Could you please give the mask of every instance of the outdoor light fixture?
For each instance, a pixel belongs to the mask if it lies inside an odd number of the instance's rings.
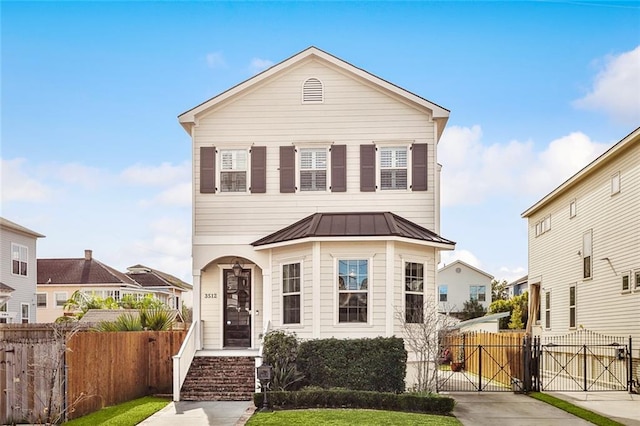
[[[235,259],[234,259],[232,268],[234,276],[236,277],[240,277],[242,273],[243,269],[243,266],[237,258]]]

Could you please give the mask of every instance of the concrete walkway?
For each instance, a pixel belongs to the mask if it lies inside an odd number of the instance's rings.
[[[640,426],[640,395],[623,392],[610,392],[547,392],[548,394],[572,403],[572,404],[602,415],[625,425],[632,426]]]
[[[205,426],[209,425],[224,426],[243,426],[252,414],[255,408],[252,401],[208,401],[204,402],[192,401],[170,402],[165,408],[138,424],[146,426],[173,426],[177,425],[188,426]]]

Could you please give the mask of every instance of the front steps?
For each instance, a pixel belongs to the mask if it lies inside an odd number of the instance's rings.
[[[255,357],[249,356],[196,356],[192,362],[181,390],[180,395],[180,400],[197,401],[247,401],[252,400],[255,389]]]

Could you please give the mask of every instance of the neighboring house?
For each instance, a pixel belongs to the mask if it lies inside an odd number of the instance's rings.
[[[476,300],[486,311],[491,303],[491,283],[494,278],[493,276],[460,260],[457,260],[444,266],[438,270],[437,280],[438,284],[437,288],[436,299],[438,303],[438,311],[442,313],[449,313],[455,316],[460,314],[463,310],[465,302]]]
[[[490,314],[483,316],[460,322],[451,327],[452,330],[457,330],[462,333],[473,332],[499,333],[499,320],[510,316],[510,312],[499,312],[501,313]]]
[[[524,212],[522,217],[527,219],[529,232],[528,244],[530,300],[529,329],[544,335],[563,335],[582,328],[604,334],[633,337],[640,342],[640,319],[638,308],[640,304],[640,128],[638,128]],[[536,316],[540,320],[534,327]]]
[[[168,274],[141,265],[137,265],[130,268],[128,273],[123,273],[93,258],[92,250],[85,250],[85,256],[81,258],[47,259],[38,259],[38,304],[39,322],[54,322],[59,316],[70,315],[74,313],[65,311],[64,306],[75,291],[79,290],[90,296],[97,296],[103,298],[111,297],[116,301],[121,300],[123,296],[130,294],[140,298],[151,295],[173,308],[178,309],[175,305],[180,306],[184,292],[190,290],[190,285]]]
[[[185,294],[192,291],[192,286],[172,275],[139,264],[127,268],[128,272],[126,274],[146,290],[152,291],[156,297],[172,309],[181,310]]]
[[[0,323],[35,323],[37,319],[36,300],[36,276],[37,272],[36,254],[37,239],[45,236],[4,218],[0,217]]]
[[[526,275],[517,280],[507,284],[506,288],[507,290],[507,295],[509,299],[515,296],[521,295],[529,290],[528,281],[528,275]]]
[[[452,250],[455,243],[438,235],[440,231],[440,166],[437,162],[437,147],[450,111],[314,47],[307,49],[180,115],[178,120],[192,139],[194,175],[194,204],[193,249],[195,348],[215,355],[215,350],[242,348],[245,354],[256,355],[264,332],[269,328],[295,332],[299,338],[348,338],[402,335],[402,321],[421,321],[424,301],[434,293],[439,250]]]

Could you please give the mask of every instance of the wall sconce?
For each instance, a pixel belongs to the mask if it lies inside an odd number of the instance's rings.
[[[233,263],[232,270],[235,277],[240,277],[242,274],[243,268],[243,264],[240,263],[239,259],[235,258],[232,262]]]
[[[579,256],[583,255],[582,254],[580,250],[577,252],[578,257]]]

